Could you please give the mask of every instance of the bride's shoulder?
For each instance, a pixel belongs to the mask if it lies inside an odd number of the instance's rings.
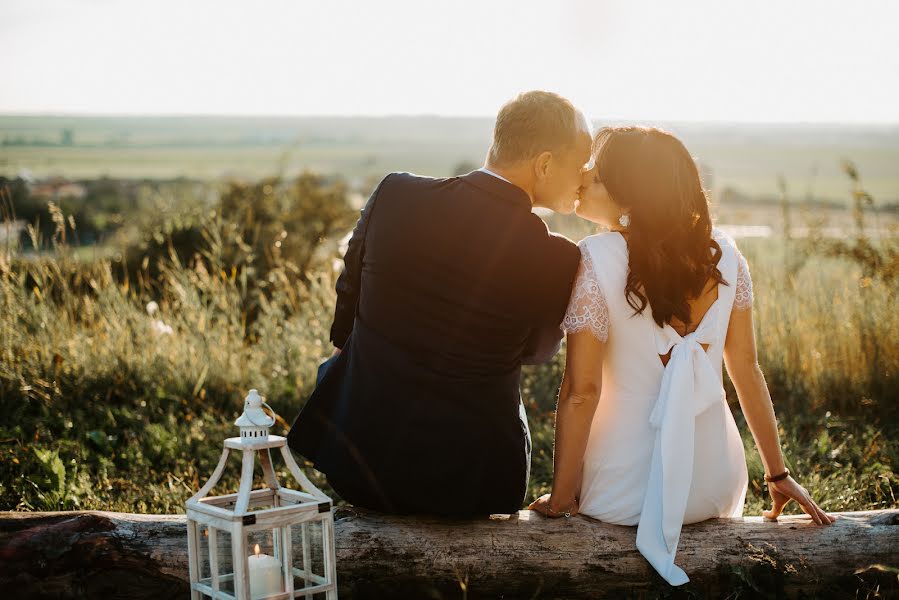
[[[587,236],[579,241],[578,245],[585,268],[594,270],[599,269],[608,275],[627,267],[627,244],[623,237],[615,232],[606,232]]]
[[[619,233],[610,231],[591,235],[579,240],[578,245],[582,252],[589,251],[592,253],[626,249],[626,244],[623,237]]]
[[[746,260],[738,246],[733,236],[724,230],[718,227],[713,227],[712,236],[718,243],[722,250],[725,254],[729,253],[733,255],[736,259],[741,268],[746,268]]]
[[[723,247],[727,246],[735,250],[737,249],[737,245],[735,239],[725,230],[717,226],[712,228],[712,238],[719,243],[719,245]]]

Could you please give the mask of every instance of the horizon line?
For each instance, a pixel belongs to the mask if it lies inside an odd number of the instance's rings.
[[[373,114],[283,113],[275,114],[253,113],[195,113],[101,112],[29,111],[0,111],[0,117],[50,117],[73,118],[188,118],[211,119],[217,118],[252,119],[391,119],[399,118],[464,119],[478,120],[485,119],[495,119],[495,115],[483,114],[411,113],[383,113]],[[634,118],[609,116],[599,118],[591,117],[592,122],[664,123],[718,125],[764,125],[879,127],[899,127],[899,120],[893,121],[808,121],[762,120],[712,119],[703,120],[668,118]]]

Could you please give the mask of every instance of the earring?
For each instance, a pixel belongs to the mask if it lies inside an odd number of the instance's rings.
[[[618,221],[621,226],[625,228],[629,226],[630,222],[630,218],[628,214],[624,213],[619,217]]]

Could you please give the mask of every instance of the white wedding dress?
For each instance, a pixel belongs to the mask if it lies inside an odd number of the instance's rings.
[[[579,243],[583,260],[562,327],[568,332],[587,330],[606,344],[600,401],[592,422],[585,454],[579,513],[609,523],[637,526],[636,547],[664,579],[674,586],[688,582],[688,576],[673,563],[682,525],[717,517],[742,517],[748,478],[742,441],[725,398],[722,382],[723,349],[731,311],[748,308],[752,301],[752,286],[748,266],[731,238],[716,229],[713,235],[723,250],[718,267],[728,285],[718,285],[718,295],[695,331],[682,338],[669,324],[660,329],[653,320],[649,305],[640,316],[628,305],[624,292],[628,270],[628,251],[625,239],[617,231],[587,237]],[[671,349],[671,355],[666,367],[660,359]]]

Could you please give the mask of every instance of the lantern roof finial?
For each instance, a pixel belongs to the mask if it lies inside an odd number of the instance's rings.
[[[243,414],[235,421],[235,425],[242,428],[248,427],[253,428],[267,428],[275,424],[275,419],[266,413],[262,408],[263,405],[267,405],[256,389],[251,389],[245,400]]]

